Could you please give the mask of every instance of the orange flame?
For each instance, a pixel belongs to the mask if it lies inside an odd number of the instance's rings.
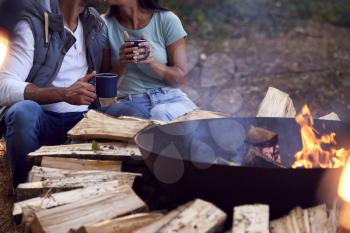
[[[344,228],[348,230],[350,230],[350,220],[349,222],[350,216],[350,159],[343,171],[340,181],[338,189],[338,193],[339,195],[346,203],[344,204],[340,214],[340,225]]]
[[[296,121],[301,127],[302,151],[297,152],[295,156],[296,160],[292,166],[294,168],[308,168],[308,169],[317,167],[324,168],[337,168],[345,166],[346,161],[349,155],[350,155],[350,151],[342,148],[337,150],[336,146],[335,133],[320,136],[314,127],[314,120],[309,109],[307,105],[305,105],[302,110],[302,113],[296,117]]]

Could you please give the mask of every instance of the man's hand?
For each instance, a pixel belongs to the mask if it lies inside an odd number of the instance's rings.
[[[89,105],[93,102],[94,102],[97,97],[96,95],[96,91],[95,86],[89,83],[96,75],[95,71],[91,73],[80,79],[72,85],[64,90],[63,99],[63,101],[73,105]]]

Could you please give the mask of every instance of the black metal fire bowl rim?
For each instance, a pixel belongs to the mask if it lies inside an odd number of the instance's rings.
[[[148,155],[146,156],[142,153],[143,158],[146,159],[146,157],[159,156],[158,154],[151,151],[143,146],[140,141],[140,135],[142,135],[153,129],[153,128],[168,127],[181,124],[187,124],[192,122],[200,123],[204,121],[215,121],[234,120],[238,121],[243,120],[248,120],[269,121],[273,120],[291,122],[295,122],[295,118],[266,117],[226,117],[224,118],[204,119],[185,121],[177,122],[173,122],[163,125],[154,125],[147,127],[136,134],[134,141],[141,151],[147,151]],[[312,172],[318,173],[319,172],[332,171],[336,171],[343,170],[343,168],[323,168],[319,167],[315,168],[309,168],[275,167],[268,168],[264,167],[251,167],[243,165],[232,166],[223,164],[212,164],[201,162],[197,162],[187,159],[183,159],[184,163],[200,164],[206,167],[214,165],[217,167],[228,168],[241,169],[247,171],[256,171],[256,169],[263,170],[278,170],[280,174],[280,172],[285,172],[289,174],[293,171]],[[322,124],[333,124],[341,126],[347,126],[350,130],[350,121],[325,120],[319,119],[314,119],[315,123]],[[170,156],[162,155],[171,159],[177,160]]]

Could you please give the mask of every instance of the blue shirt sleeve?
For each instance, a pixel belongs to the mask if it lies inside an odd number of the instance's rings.
[[[183,26],[179,17],[172,12],[168,11],[163,13],[163,32],[166,46],[168,46],[172,44],[178,40],[187,36],[187,34]]]

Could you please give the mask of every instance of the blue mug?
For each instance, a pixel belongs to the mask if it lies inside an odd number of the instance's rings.
[[[143,48],[145,49],[145,54],[144,58],[136,61],[136,62],[140,61],[147,60],[150,55],[150,50],[148,46],[142,46],[141,44],[147,41],[143,39],[138,39],[134,40],[130,40],[124,41],[128,43],[132,43],[134,44],[130,47]]]
[[[95,83],[93,83],[96,87],[96,94],[98,98],[113,98],[117,96],[117,89],[118,75],[110,73],[101,73],[96,75],[93,81]]]

